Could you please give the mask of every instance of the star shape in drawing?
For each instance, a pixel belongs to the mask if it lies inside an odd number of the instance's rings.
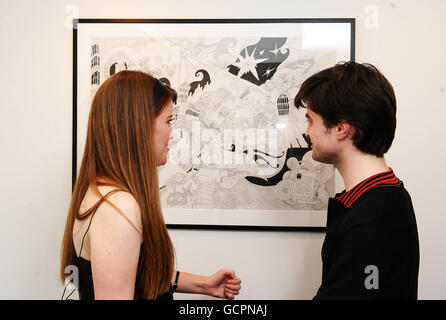
[[[270,73],[276,68],[270,69],[268,68],[263,76],[267,75],[265,76],[269,77],[270,75]]]
[[[280,51],[281,50],[277,48],[277,41],[275,44],[275,49],[273,50],[268,51],[274,54],[275,54],[275,55],[277,59],[277,55]]]
[[[245,58],[240,55],[238,57],[239,62],[234,62],[233,65],[239,68],[239,72],[238,72],[237,76],[240,77],[249,72],[251,72],[258,81],[259,77],[256,68],[258,64],[267,60],[269,60],[267,58],[261,59],[257,59],[254,57],[256,49],[255,47],[250,56],[249,53],[248,55],[247,48],[245,48]]]

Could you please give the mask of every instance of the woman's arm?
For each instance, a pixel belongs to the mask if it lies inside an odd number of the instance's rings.
[[[210,276],[206,276],[181,272],[178,279],[177,292],[188,293],[203,294],[225,299],[234,299],[234,296],[239,294],[239,291],[241,287],[241,281],[235,274],[234,270],[220,270]],[[175,271],[172,279],[172,283],[175,283],[176,271]]]
[[[119,212],[108,203],[106,202],[99,207],[93,219],[90,234],[91,260],[95,299],[133,299],[139,258],[142,239],[141,234],[135,230],[135,226],[141,228],[140,213],[138,205],[132,196],[123,192],[119,192],[108,199],[123,212]],[[124,214],[135,225],[133,226],[121,215]]]

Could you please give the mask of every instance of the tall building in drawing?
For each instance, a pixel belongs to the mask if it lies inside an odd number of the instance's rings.
[[[99,47],[97,44],[93,44],[95,45],[92,45],[91,60],[91,84],[93,89],[95,90],[99,87],[100,83],[100,62],[99,51]]]

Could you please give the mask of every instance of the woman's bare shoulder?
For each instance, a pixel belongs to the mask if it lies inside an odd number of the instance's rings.
[[[136,200],[131,193],[124,191],[117,191],[110,194],[107,198],[107,200],[102,203],[97,212],[101,219],[104,219],[110,223],[121,223],[125,222],[141,234],[142,230],[141,214],[139,206]],[[108,193],[116,189],[115,187],[103,186],[98,188],[102,196],[104,196]]]

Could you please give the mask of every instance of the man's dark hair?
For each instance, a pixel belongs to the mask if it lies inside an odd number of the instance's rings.
[[[343,120],[352,125],[355,129],[353,140],[354,145],[360,150],[366,153],[381,156],[388,151],[393,141],[396,127],[396,100],[393,88],[389,81],[381,74],[377,68],[370,64],[361,64],[353,62],[343,62],[315,74],[303,82],[298,93],[295,98],[294,103],[297,108],[301,107],[308,108],[321,116],[327,128],[333,127]]]

